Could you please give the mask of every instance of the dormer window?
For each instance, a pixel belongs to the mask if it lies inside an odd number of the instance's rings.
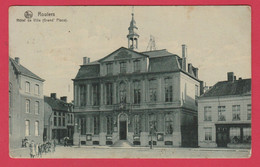
[[[134,72],[140,72],[141,71],[141,67],[140,60],[136,60],[132,63],[134,63]]]
[[[107,71],[107,75],[112,75],[113,73],[113,64],[111,63],[107,63],[109,64],[106,64]]]
[[[126,62],[120,62],[120,73],[126,73],[126,70],[127,66]]]

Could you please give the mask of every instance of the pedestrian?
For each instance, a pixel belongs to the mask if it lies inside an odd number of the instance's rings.
[[[38,154],[41,159],[42,156],[42,144],[39,144],[38,147]]]
[[[39,143],[36,143],[35,146],[35,156],[38,157],[38,152],[39,154],[38,149]]]
[[[55,139],[53,139],[52,142],[52,152],[55,152],[55,148],[56,142],[55,144]]]
[[[34,158],[36,153],[35,152],[35,144],[33,140],[32,141],[29,147],[30,147],[30,157],[33,158]]]

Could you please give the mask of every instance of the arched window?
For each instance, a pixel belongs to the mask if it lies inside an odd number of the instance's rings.
[[[30,82],[26,81],[25,84],[25,92],[30,93]]]
[[[126,86],[125,82],[121,82],[119,86],[119,91],[120,103],[126,103]]]
[[[25,109],[26,113],[30,113],[30,100],[26,99],[26,104]]]

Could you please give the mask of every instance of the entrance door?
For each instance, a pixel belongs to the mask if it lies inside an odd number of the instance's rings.
[[[218,147],[227,147],[229,135],[228,137],[228,128],[226,127],[217,127],[217,133],[216,131],[217,139],[217,143]]]
[[[126,121],[120,121],[120,140],[126,140],[126,130],[127,132],[126,125]]]

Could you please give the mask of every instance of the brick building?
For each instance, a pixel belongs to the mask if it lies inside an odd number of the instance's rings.
[[[68,137],[73,140],[74,126],[74,125],[73,104],[67,102],[67,98],[68,97],[64,96],[59,99],[56,97],[56,93],[51,93],[51,97],[44,96],[44,139],[47,140],[51,140],[55,139],[57,143],[63,143],[63,141],[64,137]]]
[[[143,52],[138,52],[138,40],[139,36],[133,13],[130,24],[128,37],[128,48],[122,47],[104,57],[98,61],[90,62],[90,58],[83,57],[83,62],[74,80],[75,122],[74,145],[79,143],[89,145],[111,145],[117,143],[120,139],[133,145],[149,146],[152,139],[154,145],[161,146],[193,146],[197,145],[197,108],[196,99],[200,94],[200,88],[201,82],[198,78],[198,68],[196,68],[186,62],[187,54],[187,49],[185,45],[182,45],[182,57],[167,51],[166,49]]]
[[[239,78],[237,81],[232,71],[228,75],[228,80],[219,82],[216,84],[200,97],[198,101],[198,125],[199,147],[232,147],[251,148],[251,79],[243,79]]]
[[[43,84],[44,80],[39,77],[26,68],[20,64],[20,59],[16,56],[15,60],[9,57],[9,142],[10,148],[17,148],[22,146],[22,140],[26,137],[29,141],[33,140],[36,142],[43,142],[43,109],[44,105],[43,98]]]

